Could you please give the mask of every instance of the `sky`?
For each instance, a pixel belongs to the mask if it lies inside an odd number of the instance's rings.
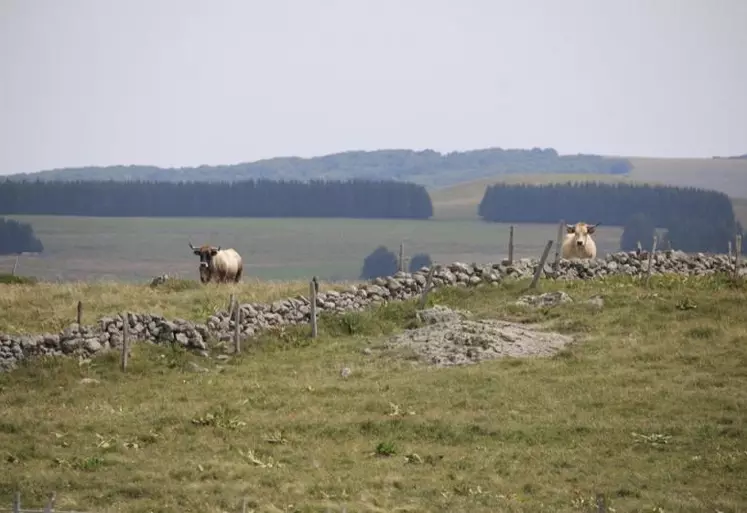
[[[512,148],[553,147],[562,154],[588,153],[661,157],[705,157],[747,154],[747,1],[741,0],[35,0],[0,0],[0,175],[66,167],[139,164],[169,167],[231,164],[281,156],[309,157],[344,151],[402,148],[447,152],[492,147]]]

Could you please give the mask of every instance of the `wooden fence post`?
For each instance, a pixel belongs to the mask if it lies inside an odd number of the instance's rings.
[[[599,493],[596,496],[597,513],[607,513],[608,510],[607,507],[604,495]]]
[[[528,289],[535,289],[537,286],[540,277],[544,269],[544,266],[548,257],[553,242],[552,240],[548,240],[545,247],[538,266],[535,272],[534,276],[530,285]]]
[[[128,361],[129,332],[129,316],[126,312],[123,317],[123,337],[122,342],[121,365],[121,371],[126,372]]]
[[[13,276],[17,275],[16,274],[17,269],[19,261],[20,255],[21,254],[17,254],[15,259],[11,274]]]
[[[565,227],[565,221],[561,219],[559,223],[557,234],[556,242],[555,257],[554,261],[553,268],[554,273],[557,273],[560,261],[562,243],[563,243]]]
[[[513,263],[514,251],[514,226],[512,225],[511,224],[509,233],[508,254],[508,265],[512,265]]]
[[[311,338],[316,338],[318,333],[317,323],[316,302],[317,298],[315,282],[312,280],[310,283],[310,312],[311,334]]]
[[[732,243],[730,239],[728,242],[728,255],[729,261],[731,264],[733,252]]]
[[[229,318],[231,318],[235,315],[233,310],[235,302],[235,297],[234,293],[231,293],[230,295],[228,309]]]
[[[652,273],[653,267],[653,258],[657,248],[658,237],[654,235],[653,240],[652,248],[648,258],[648,266],[646,278],[646,285],[648,285]]]
[[[736,235],[735,246],[735,266],[734,275],[735,279],[739,279],[739,271],[741,264],[741,255],[742,239],[742,235]]]
[[[83,306],[82,301],[79,300],[77,304],[77,312],[76,321],[79,326],[81,325],[82,321],[82,314]]]
[[[48,502],[44,510],[44,513],[53,513],[56,499],[56,492],[52,491],[50,494]]]
[[[400,243],[399,252],[399,261],[398,263],[399,271],[405,271],[404,254],[404,243],[402,242]]]
[[[234,353],[239,354],[241,350],[240,344],[241,324],[241,312],[240,305],[237,299],[233,307],[234,309],[234,321],[235,325],[234,340]]]
[[[13,513],[20,513],[21,509],[21,495],[20,491],[16,491],[14,496],[13,507]]]
[[[248,498],[244,497],[242,503],[242,513],[247,513],[248,509]]]
[[[423,309],[425,306],[427,301],[427,297],[431,289],[432,285],[433,276],[435,272],[436,264],[432,263],[427,275],[426,280],[423,291],[422,291],[419,303],[419,309]]]

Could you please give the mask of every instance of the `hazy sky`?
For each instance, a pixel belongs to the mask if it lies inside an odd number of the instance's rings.
[[[310,156],[356,149],[405,148],[450,151],[496,146],[507,148],[555,147],[561,153],[585,152],[645,156],[705,156],[747,153],[747,0],[42,0],[0,0],[0,174],[82,165],[143,164],[182,166],[237,163],[276,156]]]

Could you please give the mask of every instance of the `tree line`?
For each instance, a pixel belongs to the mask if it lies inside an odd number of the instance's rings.
[[[179,182],[186,181],[240,181],[252,179],[304,180],[321,176],[331,180],[365,179],[380,180],[396,179],[428,186],[441,186],[500,174],[539,173],[606,174],[627,174],[633,167],[627,159],[602,157],[597,155],[559,155],[554,148],[508,149],[495,147],[469,151],[442,153],[431,150],[418,151],[402,149],[367,151],[350,151],[310,158],[282,157],[229,165],[173,168],[160,168],[155,166],[123,165],[100,167],[87,167],[56,169],[27,174],[10,175],[10,179],[17,181],[32,179],[69,181],[94,180]]]
[[[332,181],[316,180],[307,182],[295,181],[249,180],[238,182],[158,182],[136,181],[121,182],[111,181],[5,181],[0,184],[0,214],[33,215],[59,215],[141,217],[324,217],[426,219],[434,215],[430,195],[423,186],[405,182],[364,180]]]
[[[568,183],[562,184],[532,185],[497,184],[487,187],[478,210],[479,215],[486,221],[505,222],[557,223],[561,218],[570,224],[581,221],[606,225],[624,226],[632,222],[637,226],[650,224],[667,230],[666,243],[677,249],[689,252],[705,251],[723,253],[727,251],[729,241],[742,232],[742,226],[736,221],[731,201],[728,196],[720,192],[700,189],[641,184],[609,184],[592,182]],[[651,241],[641,240],[645,248],[650,247]]]
[[[41,253],[44,249],[42,242],[36,236],[30,224],[0,217],[0,255],[18,254],[26,252]]]

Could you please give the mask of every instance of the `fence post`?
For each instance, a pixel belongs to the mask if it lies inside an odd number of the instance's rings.
[[[82,301],[79,300],[77,304],[77,317],[76,315],[77,324],[80,326],[82,322],[82,314],[83,306]]]
[[[512,225],[511,224],[509,233],[508,254],[508,265],[512,265],[513,263],[514,249],[514,226]]]
[[[317,324],[316,302],[317,296],[316,291],[317,293],[315,282],[312,280],[310,283],[310,312],[311,334],[311,338],[316,338],[318,333]]]
[[[728,242],[728,255],[729,261],[731,264],[733,252],[732,243],[730,239]]]
[[[229,318],[231,318],[235,315],[233,310],[235,302],[235,297],[234,293],[231,293],[230,295],[228,309]]]
[[[404,243],[402,242],[400,243],[399,252],[399,259],[398,263],[399,271],[405,271],[404,254]]]
[[[427,301],[427,297],[431,289],[432,285],[433,276],[435,271],[436,266],[435,263],[432,263],[427,275],[425,285],[420,298],[419,305],[419,309],[423,309]]]
[[[244,497],[242,503],[242,513],[247,513],[248,507],[248,498]]]
[[[552,240],[548,240],[545,247],[538,266],[535,272],[534,276],[530,285],[528,289],[532,289],[536,288],[540,277],[544,269],[544,266],[548,257],[553,242]]]
[[[129,314],[125,313],[123,317],[123,338],[122,343],[121,366],[121,371],[126,372],[128,361],[129,332]]]
[[[56,497],[56,492],[52,491],[50,494],[48,502],[44,510],[44,513],[52,513],[54,512],[54,508]]]
[[[234,321],[235,325],[234,342],[234,353],[239,354],[241,350],[240,344],[241,322],[241,311],[240,306],[238,300],[236,300],[233,307],[234,309]]]
[[[14,276],[16,275],[16,271],[18,266],[20,255],[21,254],[17,254],[15,259],[11,274]]]
[[[596,495],[597,513],[607,513],[607,508],[605,498],[603,494],[599,493]]]
[[[561,219],[559,223],[557,234],[556,242],[555,257],[553,267],[553,272],[556,274],[560,263],[561,249],[564,237],[565,221]]]
[[[739,279],[739,271],[741,263],[741,255],[742,239],[742,235],[736,235],[735,246],[735,266],[734,275],[735,279]]]
[[[21,495],[20,491],[16,491],[14,496],[13,507],[13,513],[20,513],[21,509]]]
[[[648,261],[648,266],[646,278],[646,284],[647,286],[651,277],[653,265],[653,260],[654,254],[657,248],[658,238],[659,237],[655,236],[653,238],[652,250],[649,254]]]

